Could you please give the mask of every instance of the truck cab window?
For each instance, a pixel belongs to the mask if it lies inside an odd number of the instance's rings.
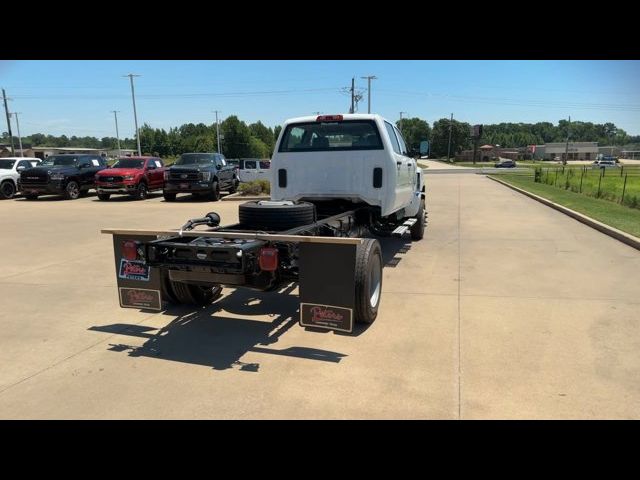
[[[395,153],[401,154],[400,143],[399,145],[398,139],[397,139],[395,134],[394,127],[389,123],[385,121],[385,126],[392,144],[392,147]]]

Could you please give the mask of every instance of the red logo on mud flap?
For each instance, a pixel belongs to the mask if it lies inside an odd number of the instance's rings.
[[[120,287],[120,298],[122,307],[144,308],[156,310],[161,310],[162,304],[160,290],[154,290]]]
[[[311,308],[312,319],[311,320],[312,322],[321,321],[331,320],[336,321],[341,321],[345,316],[327,307],[315,306]]]
[[[144,262],[140,261],[121,259],[119,271],[119,278],[124,279],[130,280],[145,281],[149,281],[149,267]]]
[[[148,304],[154,301],[155,297],[154,292],[147,291],[143,290],[138,290],[133,289],[125,291],[126,299],[128,304],[138,304],[143,303]]]
[[[329,305],[314,304],[308,303],[301,303],[300,308],[300,322],[302,326],[323,328],[333,330],[349,332],[353,331],[353,313],[352,309],[348,308]]]

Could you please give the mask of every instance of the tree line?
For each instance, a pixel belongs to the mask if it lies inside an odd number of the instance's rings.
[[[630,136],[612,123],[597,124],[586,122],[560,120],[556,126],[549,122],[527,123],[504,123],[484,125],[481,142],[508,148],[522,147],[527,145],[566,141],[568,134],[571,141],[595,141],[602,145],[615,145],[619,146],[640,143],[640,136]],[[173,127],[168,130],[155,128],[145,123],[140,129],[141,151],[145,154],[156,154],[162,157],[176,156],[184,152],[208,152],[217,151],[217,131],[215,123],[211,125],[188,123],[178,127]],[[404,118],[396,123],[410,150],[418,152],[420,141],[430,140],[430,157],[447,157],[451,124],[451,156],[473,147],[469,123],[443,118],[436,121],[431,125],[421,118]],[[228,158],[270,158],[281,127],[269,128],[259,121],[248,125],[234,115],[227,118],[219,124],[222,151]],[[35,146],[100,148],[107,149],[117,149],[116,137],[101,137],[54,136],[37,133],[23,138],[23,142]],[[121,148],[137,149],[136,137],[120,139]],[[6,131],[3,135],[3,143],[9,143]],[[15,136],[14,144],[19,145]]]

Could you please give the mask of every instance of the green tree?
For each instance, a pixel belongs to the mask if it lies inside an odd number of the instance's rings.
[[[434,122],[432,132],[431,147],[432,155],[438,157],[447,157],[449,134],[449,127],[451,124],[451,157],[463,150],[471,148],[470,131],[470,125],[465,122],[459,122],[454,119],[452,123],[447,117]]]
[[[268,127],[267,127],[259,121],[248,126],[252,136],[262,141],[266,145],[269,150],[272,150],[275,142],[274,138],[274,134],[272,130]]]
[[[221,133],[225,136],[222,142],[223,152],[226,157],[233,158],[245,158],[250,157],[251,145],[250,147],[251,132],[245,123],[239,120],[237,116],[233,115],[226,118],[221,125]]]
[[[396,123],[396,125],[401,132],[406,144],[410,151],[413,150],[418,151],[419,149],[420,142],[424,140],[429,140],[431,136],[431,129],[426,121],[415,117],[413,118],[404,118]]]

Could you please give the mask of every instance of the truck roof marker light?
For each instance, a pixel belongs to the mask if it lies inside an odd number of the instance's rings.
[[[137,242],[129,240],[122,243],[122,250],[121,248],[123,258],[127,260],[136,260],[138,256],[137,248],[138,246]]]
[[[343,115],[319,115],[321,116],[317,116],[316,121],[319,122],[341,121],[343,121]]]
[[[262,271],[273,271],[277,270],[278,264],[278,252],[277,248],[271,247],[264,247],[260,249],[259,258],[259,266]]]

